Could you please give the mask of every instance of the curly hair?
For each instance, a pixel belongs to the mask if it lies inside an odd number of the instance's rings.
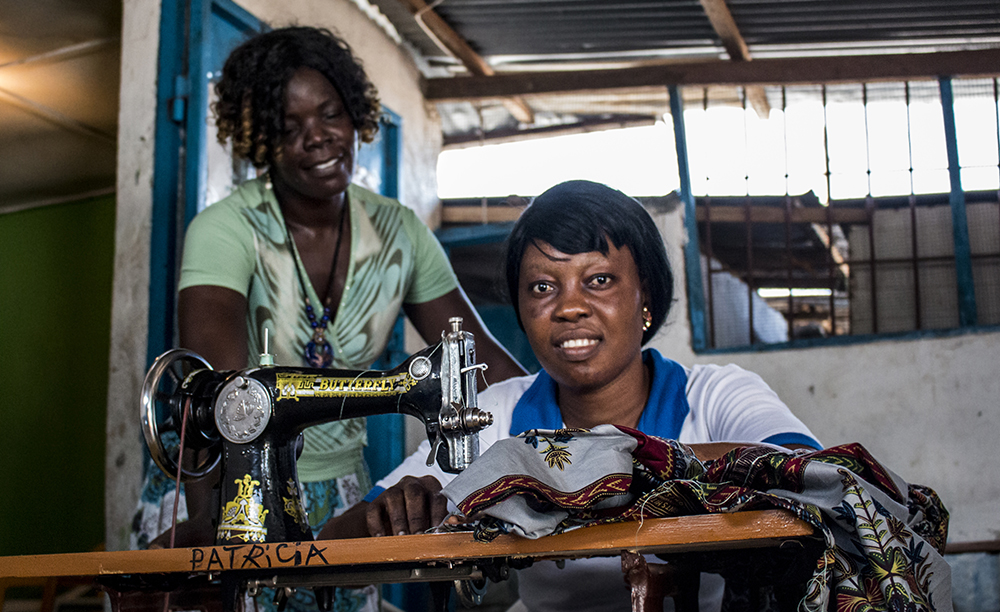
[[[345,42],[326,29],[295,26],[273,30],[254,36],[234,49],[225,62],[221,78],[215,86],[218,101],[213,105],[220,144],[231,138],[234,155],[248,160],[257,167],[268,165],[280,154],[280,143],[284,125],[284,95],[287,84],[296,70],[303,67],[315,69],[326,77],[338,92],[362,142],[372,142],[378,129],[381,107],[376,88],[369,80],[360,62]]]

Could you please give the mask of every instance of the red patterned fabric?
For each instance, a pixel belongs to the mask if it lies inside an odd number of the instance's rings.
[[[908,484],[877,461],[860,444],[848,444],[814,452],[795,452],[759,445],[736,448],[715,461],[701,463],[688,446],[621,427],[602,426],[591,431],[533,431],[496,443],[478,460],[480,484],[491,466],[491,453],[510,464],[512,451],[532,464],[529,479],[515,467],[467,496],[453,497],[464,475],[459,475],[444,491],[467,515],[476,519],[476,537],[487,541],[502,533],[518,533],[520,519],[532,525],[533,537],[595,524],[659,517],[778,508],[787,510],[814,527],[826,540],[826,552],[819,559],[799,609],[805,612],[826,612],[831,601],[838,612],[951,611],[950,570],[941,555],[947,538],[948,512],[932,489]],[[602,437],[609,440],[605,450],[607,458],[629,447],[634,468],[630,478],[619,471],[604,473],[601,465],[580,460],[576,449],[601,447]],[[560,473],[561,481],[571,469],[590,478],[586,485],[566,492],[546,482],[546,474]],[[556,519],[545,524],[543,513],[549,513]],[[533,443],[538,450],[522,448]],[[623,446],[622,439],[634,441]]]

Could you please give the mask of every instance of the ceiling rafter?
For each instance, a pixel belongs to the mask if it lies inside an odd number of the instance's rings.
[[[692,63],[674,63],[618,69],[571,72],[555,71],[511,74],[505,73],[489,77],[464,77],[432,78],[424,80],[424,97],[432,102],[495,99],[512,96],[593,91],[656,86],[775,85],[885,81],[906,79],[935,78],[942,75],[959,76],[1000,76],[1000,48],[966,51],[859,56],[839,56],[762,59],[746,62],[715,61]]]
[[[35,115],[63,129],[99,140],[110,146],[117,146],[117,140],[116,136],[66,115],[45,105],[0,87],[0,101],[4,101],[23,110]]]
[[[119,44],[119,40],[115,38],[99,38],[78,43],[0,64],[0,69],[33,63],[56,62],[63,61],[95,53],[106,48],[112,48]]]
[[[729,9],[724,0],[699,0],[713,28],[720,38],[732,61],[749,61],[751,57],[749,49]]]
[[[37,116],[65,130],[100,140],[108,144],[117,145],[116,136],[98,128],[68,116],[46,105],[4,88],[0,88],[0,102],[4,102]],[[93,54],[108,48],[113,48],[120,42],[115,38],[97,38],[24,57],[0,64],[0,69],[4,69],[33,64],[57,63]]]
[[[435,12],[432,5],[428,5],[422,0],[401,0],[402,4],[411,12],[419,25],[442,49],[460,61],[474,76],[491,77],[496,74],[492,66],[469,45],[467,41]],[[519,122],[530,125],[534,123],[534,113],[528,104],[520,97],[512,96],[502,100],[503,105]]]
[[[748,47],[727,5],[725,0],[699,0],[713,28],[720,38],[731,60],[735,62],[747,62],[752,60],[751,55]],[[770,112],[770,106],[763,87],[759,85],[749,85],[743,89],[747,99],[759,117],[766,119]]]

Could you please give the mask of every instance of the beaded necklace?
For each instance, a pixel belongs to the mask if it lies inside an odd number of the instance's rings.
[[[304,356],[309,365],[316,368],[325,368],[331,366],[333,359],[333,350],[325,336],[331,315],[330,306],[341,245],[344,232],[345,219],[348,214],[348,208],[345,201],[339,223],[337,237],[326,295],[324,300],[322,317],[317,321],[313,307],[309,299],[307,288],[299,265],[295,265],[296,272],[304,295],[306,316],[312,329],[312,339],[305,345]],[[294,243],[286,220],[285,227],[289,243],[294,249]]]

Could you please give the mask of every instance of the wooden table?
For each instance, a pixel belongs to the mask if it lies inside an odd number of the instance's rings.
[[[715,554],[752,549],[817,549],[812,528],[784,511],[770,510],[667,518],[596,526],[532,540],[505,534],[488,543],[474,541],[470,533],[464,532],[309,542],[234,545],[142,551],[122,551],[0,557],[0,583],[35,578],[68,577],[93,577],[111,595],[116,607],[134,609],[139,600],[157,591],[170,591],[196,580],[241,589],[249,585],[287,587],[326,585],[338,586],[376,583],[453,581],[503,577],[507,568],[532,560],[620,555],[624,551],[675,558],[711,559]],[[163,610],[162,595],[150,609]],[[176,609],[190,609],[179,597]]]

